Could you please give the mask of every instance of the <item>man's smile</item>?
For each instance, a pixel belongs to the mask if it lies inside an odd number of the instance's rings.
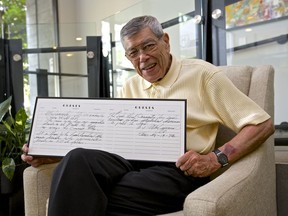
[[[156,63],[152,63],[154,64],[151,64],[147,66],[141,68],[142,71],[144,71],[144,70],[149,72],[149,70],[153,69],[156,65]]]

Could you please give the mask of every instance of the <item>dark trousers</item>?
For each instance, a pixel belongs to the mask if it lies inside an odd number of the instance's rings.
[[[128,161],[117,155],[102,151],[96,150],[75,149],[68,153],[57,167],[53,176],[49,201],[48,216],[91,216],[114,215],[133,216],[162,214],[182,210],[184,199],[190,192],[208,182],[208,178],[195,178],[185,176],[182,171],[177,168],[174,163],[165,163]]]

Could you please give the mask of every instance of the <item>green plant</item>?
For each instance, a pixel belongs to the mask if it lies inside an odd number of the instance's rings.
[[[16,113],[14,117],[11,112],[11,104],[12,98],[11,96],[0,104],[0,161],[2,165],[2,170],[6,177],[11,181],[13,178],[15,172],[16,164],[22,163],[21,158],[21,149],[23,145],[26,141],[26,135],[28,134],[29,130],[27,122],[28,122],[28,117],[24,108],[20,108]]]

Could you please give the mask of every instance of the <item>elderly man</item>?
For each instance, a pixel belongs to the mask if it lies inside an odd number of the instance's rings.
[[[127,98],[187,99],[187,121],[186,131],[187,135],[186,153],[180,157],[176,163],[146,162],[129,161],[117,155],[104,151],[81,149],[75,149],[69,152],[61,161],[54,173],[51,188],[49,203],[48,215],[52,216],[65,215],[126,215],[156,215],[181,210],[186,196],[191,192],[209,181],[209,176],[218,169],[234,162],[260,146],[274,131],[273,123],[269,115],[236,88],[224,74],[216,67],[202,60],[195,59],[183,60],[176,59],[170,52],[169,36],[163,30],[157,19],[151,16],[141,16],[133,19],[126,24],[121,31],[121,41],[125,50],[126,57],[131,61],[136,70],[137,74],[126,81],[119,96]],[[235,131],[237,135],[218,149],[214,149],[215,138],[219,124],[223,124]],[[49,163],[54,161],[46,158],[34,158],[25,154],[28,150],[26,144],[23,148],[24,153],[22,159],[33,166],[37,166],[42,163]]]

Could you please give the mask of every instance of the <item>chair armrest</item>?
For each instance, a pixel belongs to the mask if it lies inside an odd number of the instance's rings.
[[[269,144],[265,143],[255,151],[235,163],[225,172],[207,184],[201,187],[190,194],[187,197],[184,204],[184,215],[207,216],[223,216],[252,215],[256,216],[267,215],[276,215],[276,200],[271,198],[276,196],[275,166],[274,151],[271,145],[271,138],[269,138]]]
[[[25,212],[26,216],[46,216],[46,205],[48,197],[49,197],[52,174],[54,170],[58,163],[54,163],[52,164],[48,164],[42,165],[36,168],[32,167],[25,168],[23,175],[24,192]]]

